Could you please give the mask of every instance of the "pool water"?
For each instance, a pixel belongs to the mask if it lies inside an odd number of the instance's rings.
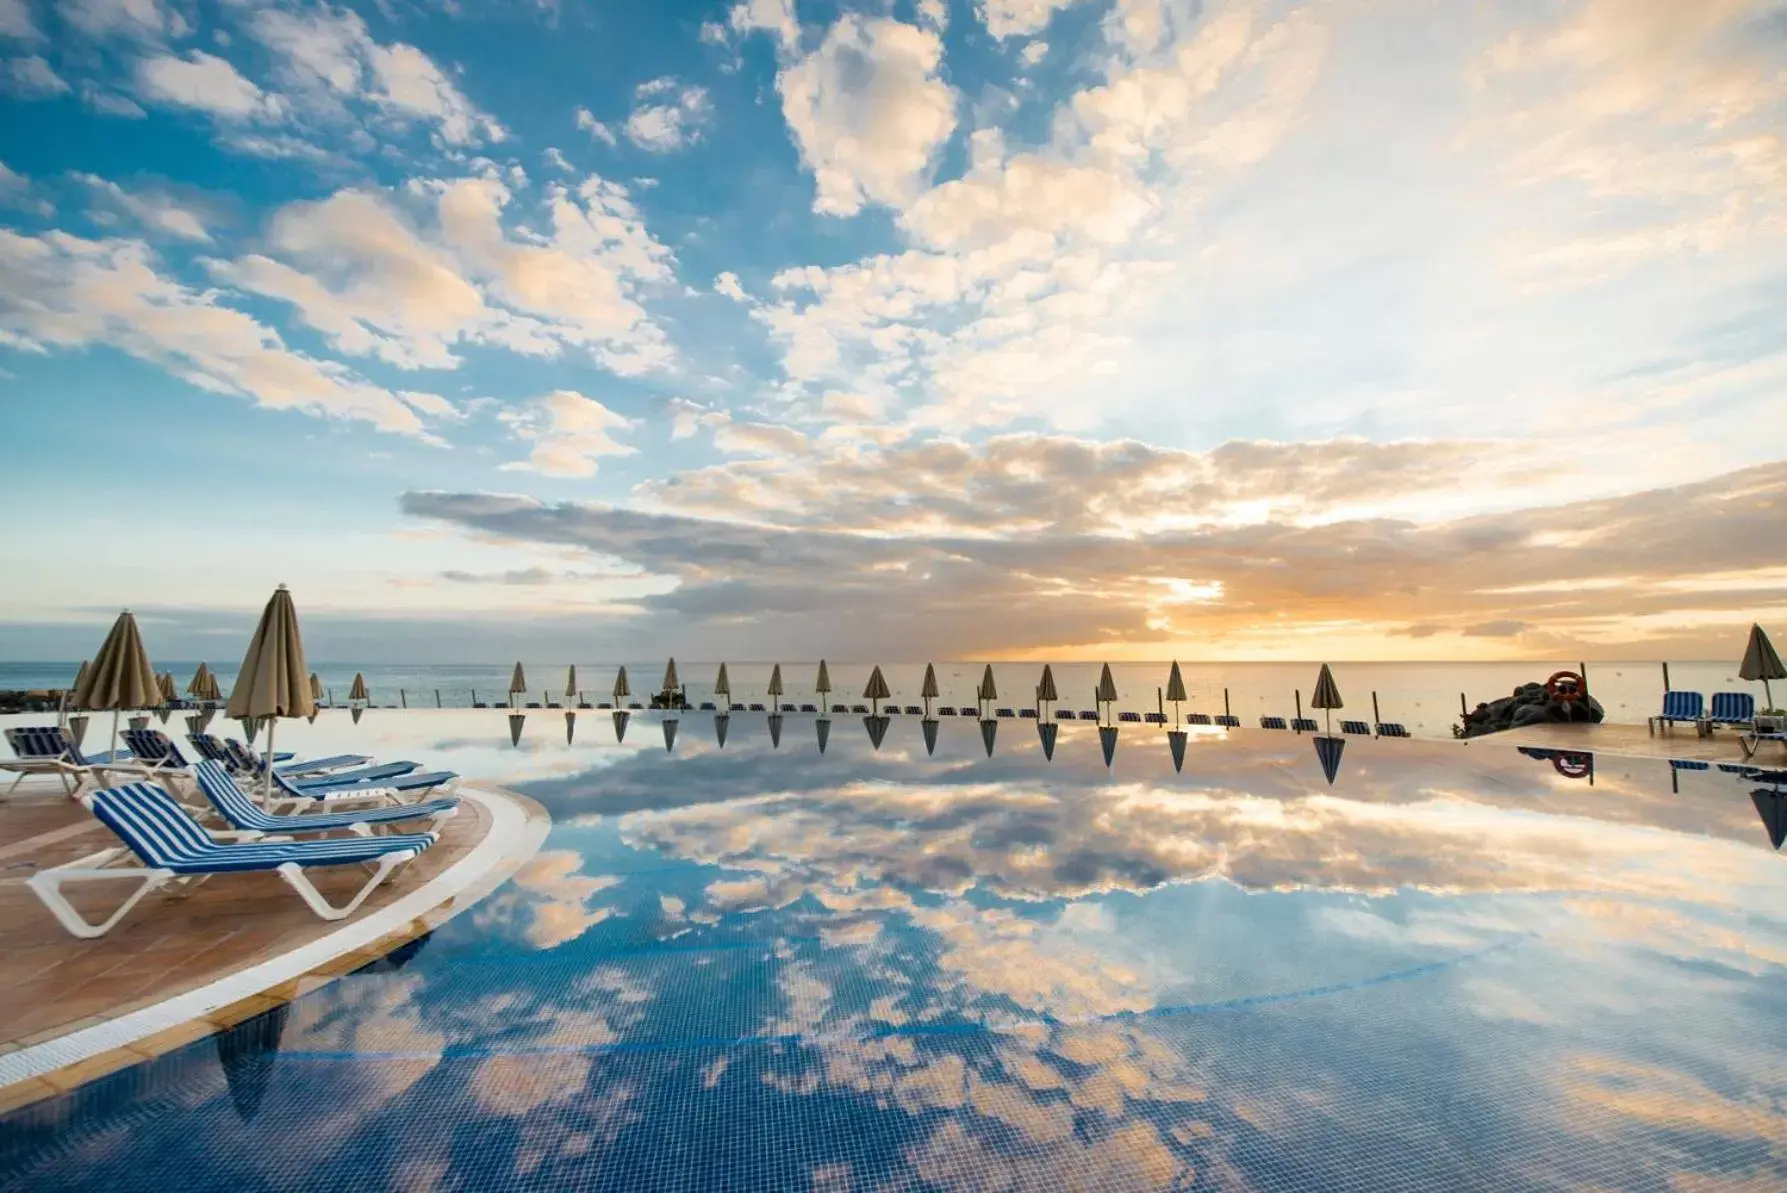
[[[1504,746],[1359,739],[1320,747],[1308,734],[1195,732],[1177,745],[1155,726],[1122,725],[1108,767],[1097,727],[1063,724],[1047,758],[1035,722],[943,722],[931,754],[918,721],[833,721],[822,753],[814,718],[733,714],[721,747],[712,716],[684,713],[670,736],[657,715],[579,714],[529,713],[516,740],[501,712],[376,713],[281,729],[293,749],[407,757],[512,785],[548,807],[555,823],[540,853],[498,893],[386,960],[230,1032],[0,1120],[0,1187],[11,1189],[1133,1190],[1748,1189],[1787,1188],[1787,861],[1776,852],[1787,796],[1764,781],[1656,761],[1527,755]]]

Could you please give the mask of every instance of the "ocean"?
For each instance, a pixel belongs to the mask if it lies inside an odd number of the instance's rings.
[[[1371,720],[1375,693],[1380,720],[1401,722],[1419,736],[1448,736],[1458,720],[1461,696],[1468,706],[1509,694],[1515,686],[1579,664],[1532,662],[1341,663],[1333,666],[1348,719]],[[506,703],[513,665],[322,663],[311,664],[336,703],[345,703],[355,673],[364,673],[373,704],[382,707],[433,708]],[[1262,715],[1293,716],[1300,691],[1305,709],[1319,669],[1315,663],[1182,664],[1189,699],[1183,711],[1216,714],[1227,708],[1249,726]],[[1613,722],[1641,723],[1659,708],[1664,687],[1662,666],[1657,662],[1589,663],[1589,688]],[[1764,686],[1738,679],[1734,661],[1670,663],[1671,686],[1704,692],[1751,691],[1761,707]],[[1117,710],[1152,711],[1167,681],[1168,663],[1112,664],[1119,695]],[[59,688],[71,683],[77,663],[0,663],[0,690]],[[941,695],[933,704],[972,708],[985,663],[958,661],[936,665]],[[1031,705],[1042,664],[993,662],[999,708]],[[1099,663],[1054,664],[1060,708],[1093,709]],[[529,691],[516,702],[566,702],[567,661],[523,660]],[[766,703],[771,662],[728,662],[733,701]],[[829,702],[860,703],[872,664],[840,662],[828,664],[834,688]],[[893,703],[918,705],[924,667],[924,663],[882,665]],[[611,699],[617,664],[576,662],[577,687],[590,703]],[[711,699],[718,662],[678,660],[678,673],[691,704]],[[783,662],[784,702],[814,703],[815,662]],[[663,679],[665,660],[625,663],[634,698],[643,702]],[[155,667],[173,672],[183,690],[198,661],[161,661]],[[226,693],[234,680],[235,665],[211,663]]]

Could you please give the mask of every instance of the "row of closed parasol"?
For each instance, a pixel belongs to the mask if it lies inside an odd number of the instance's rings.
[[[659,707],[672,710],[688,707],[674,658],[669,660],[658,695]],[[1120,697],[1110,665],[1104,664],[1093,696],[1103,719],[1107,719]],[[976,691],[978,713],[983,720],[991,719],[990,710],[1000,695],[992,664],[986,664]],[[1328,664],[1322,665],[1311,707],[1330,711],[1342,707]],[[875,665],[861,695],[871,702],[871,715],[879,715],[879,702],[893,696],[880,666]],[[1038,710],[1045,710],[1060,699],[1052,667],[1045,664],[1033,692]],[[1163,700],[1174,705],[1176,723],[1181,705],[1189,699],[1180,666],[1175,660],[1171,665]],[[931,717],[931,702],[941,695],[934,664],[927,663],[919,694],[924,703],[924,716]],[[616,707],[634,694],[624,664],[618,670],[611,693]],[[523,663],[516,661],[509,688],[510,705],[529,691]],[[733,690],[727,663],[721,662],[711,689],[715,696],[730,700]],[[820,659],[813,690],[822,700],[834,691],[828,663]],[[773,664],[765,695],[778,700],[786,694],[780,663]],[[581,698],[575,664],[568,667],[564,694],[567,699]],[[822,702],[817,711],[825,717],[827,708]]]
[[[317,675],[307,674],[297,616],[286,586],[280,585],[268,602],[251,637],[227,703],[227,715],[241,721],[250,738],[262,724],[269,728],[266,758],[272,759],[274,728],[278,717],[314,717],[321,685]],[[83,664],[66,704],[79,711],[112,711],[112,746],[115,750],[121,711],[167,707],[177,700],[172,675],[154,673],[132,612],[123,610],[92,660]],[[202,663],[187,690],[202,701],[220,701],[221,693],[214,674]],[[270,786],[270,772],[264,780]]]

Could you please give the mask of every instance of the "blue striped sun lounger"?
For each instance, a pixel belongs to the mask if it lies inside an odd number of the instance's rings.
[[[244,776],[260,773],[264,760],[251,748],[234,739],[225,742],[210,734],[196,733],[189,735],[189,741],[204,759],[217,762],[233,774]],[[369,764],[374,760],[365,755],[344,754],[312,759],[297,760],[293,754],[281,753],[275,757],[275,768],[289,775],[310,774]]]
[[[1666,691],[1663,700],[1662,711],[1648,720],[1648,728],[1653,733],[1660,727],[1666,728],[1678,722],[1698,724],[1704,716],[1704,699],[1700,693],[1683,691]]]
[[[203,827],[164,789],[151,783],[137,782],[86,794],[81,802],[125,844],[34,874],[26,884],[70,933],[83,939],[106,935],[147,893],[170,885],[191,887],[221,873],[278,872],[320,918],[337,921],[353,913],[396,867],[415,858],[439,840],[433,832],[301,841],[270,839],[258,831],[211,832]],[[131,880],[139,885],[105,921],[96,924],[83,917],[62,894],[65,884]],[[351,899],[339,906],[330,903],[315,887],[306,872],[313,867],[371,865],[374,872]],[[133,857],[140,865],[126,865]]]
[[[1261,716],[1260,725],[1261,729],[1280,730],[1287,730],[1287,723],[1285,719],[1279,716]]]
[[[1376,726],[1378,737],[1401,738],[1410,738],[1410,733],[1403,724],[1391,722],[1383,722]]]
[[[1753,696],[1746,692],[1721,692],[1713,695],[1706,720],[1713,726],[1722,725],[1740,727],[1749,727],[1755,719],[1755,701]]]
[[[1097,721],[1100,715],[1094,710],[1081,710],[1078,714],[1078,719],[1082,721]]]
[[[276,790],[268,801],[267,811],[277,813],[316,807],[320,800],[327,807],[335,807],[349,801],[360,802],[402,804],[456,779],[455,772],[421,772],[398,775],[383,779],[361,781],[344,784],[302,785],[275,771],[271,779]],[[402,797],[412,793],[412,799],[407,801]]]
[[[1209,714],[1195,713],[1188,714],[1186,718],[1186,723],[1190,725],[1205,726],[1213,725],[1212,718]]]
[[[1291,728],[1298,732],[1317,732],[1319,727],[1313,718],[1294,718],[1291,722]]]
[[[304,815],[270,815],[253,802],[223,766],[211,760],[199,762],[195,770],[199,787],[216,810],[233,829],[272,833],[318,833],[345,829],[367,836],[371,827],[424,818],[432,819],[430,830],[438,833],[458,809],[459,801],[456,796],[420,803],[368,808],[353,811],[321,812]]]
[[[17,757],[0,763],[0,770],[14,773],[16,777],[3,794],[10,795],[25,779],[34,775],[55,775],[62,783],[66,792],[72,795],[88,779],[103,783],[106,769],[116,763],[131,761],[129,750],[86,755],[63,728],[57,726],[25,726],[6,730],[4,736]]]
[[[1227,728],[1240,728],[1240,721],[1238,717],[1231,715],[1225,714],[1214,718],[1215,725]]]
[[[1071,710],[1058,710],[1055,715],[1056,721],[1072,721],[1076,719],[1076,713]]]
[[[1341,725],[1342,733],[1348,735],[1369,736],[1372,732],[1371,727],[1368,723],[1355,720],[1342,720]]]

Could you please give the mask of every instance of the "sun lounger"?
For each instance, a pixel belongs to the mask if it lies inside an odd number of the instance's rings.
[[[940,717],[948,716],[953,717],[957,715],[957,709],[953,706],[939,706],[936,714]]]
[[[1078,719],[1084,721],[1090,720],[1095,721],[1100,719],[1096,710],[1080,710],[1078,714]]]
[[[815,714],[819,712],[819,708],[815,704],[805,703],[800,706],[800,712],[804,714]]]
[[[1770,741],[1787,743],[1787,732],[1779,731],[1758,731],[1753,728],[1740,736],[1739,741],[1746,758],[1753,757],[1756,751],[1763,742]]]
[[[206,759],[197,764],[195,772],[200,788],[215,809],[232,828],[270,833],[314,833],[345,829],[364,835],[370,835],[370,827],[424,818],[432,819],[429,830],[438,833],[457,811],[459,800],[453,797],[419,803],[300,815],[270,815],[255,804],[221,765]]]
[[[1057,710],[1054,718],[1058,721],[1072,721],[1077,719],[1076,713],[1072,710]]]
[[[1405,738],[1410,738],[1409,731],[1401,723],[1386,722],[1377,724],[1376,729],[1378,737]]]
[[[1288,727],[1284,718],[1277,716],[1260,716],[1260,725],[1261,729],[1284,730]]]
[[[278,793],[272,799],[282,804],[291,803],[295,806],[310,806],[295,801],[320,800],[368,799],[377,796],[394,803],[405,802],[401,797],[406,793],[414,793],[413,799],[458,778],[455,772],[414,772],[383,777],[364,777],[356,781],[330,782],[300,782],[276,772],[271,776]]]
[[[752,703],[749,707],[749,711],[758,712],[762,712],[766,711],[764,703]]]
[[[1350,735],[1370,736],[1371,732],[1371,726],[1365,722],[1354,720],[1342,720],[1341,725],[1342,734]]]
[[[870,706],[859,704],[852,706],[851,713],[859,715],[868,715],[870,712]]]
[[[1166,724],[1169,720],[1163,712],[1152,712],[1146,713],[1143,718],[1146,722],[1154,724]]]
[[[848,713],[848,708],[845,704],[839,703],[834,703],[831,707],[831,713],[836,714],[843,714]]]
[[[714,702],[702,702],[699,706],[699,711],[712,712],[718,711]]]
[[[1038,719],[1038,713],[1035,708],[1024,708],[1018,710],[1018,717],[1021,719]]]
[[[909,705],[904,708],[905,715],[917,715],[922,716],[924,711],[921,706],[913,705]]]
[[[281,840],[256,832],[213,833],[204,829],[161,787],[140,781],[82,796],[82,803],[124,842],[124,847],[110,849],[34,874],[26,884],[71,934],[86,939],[105,935],[148,893],[173,883],[192,887],[220,873],[278,872],[320,918],[337,921],[353,913],[398,866],[417,857],[439,839],[432,833],[301,841]],[[95,925],[73,908],[62,892],[66,884],[123,880],[136,881],[137,887],[107,919]],[[310,867],[372,865],[373,873],[348,902],[337,907],[324,898],[305,873]],[[141,866],[117,865],[134,856]]]
[[[1746,692],[1721,692],[1713,695],[1706,719],[1710,726],[1722,725],[1747,728],[1753,723],[1755,716],[1755,701],[1753,696]]]
[[[1667,691],[1664,695],[1661,713],[1648,719],[1647,727],[1653,735],[1659,727],[1666,728],[1677,722],[1684,722],[1698,725],[1704,717],[1704,699],[1699,692]]]
[[[1212,725],[1212,719],[1210,715],[1199,713],[1192,713],[1187,715],[1186,719],[1186,723],[1190,725],[1207,726]]]
[[[312,775],[302,770],[294,771],[276,763],[275,774],[295,786],[319,789],[360,785],[376,780],[394,779],[416,770],[419,764],[407,760]],[[176,775],[190,779],[191,764],[167,736],[157,730],[129,730],[125,735],[137,757],[149,763],[140,773],[156,775]],[[252,762],[254,767],[246,773],[260,773],[260,761],[237,742],[230,742],[238,748],[231,757]]]
[[[1710,765],[1707,761],[1691,760],[1681,760],[1671,759],[1670,763],[1671,767],[1677,770],[1704,771],[1710,770]]]
[[[1013,718],[1017,715],[1014,710],[1010,708],[1000,708],[996,710],[996,717],[1001,718]]]
[[[3,794],[9,795],[26,778],[36,774],[54,774],[62,782],[66,792],[72,794],[89,778],[102,783],[105,768],[116,762],[129,762],[129,750],[86,756],[65,730],[57,726],[25,726],[6,730],[4,736],[16,755],[15,759],[0,763],[0,770],[14,772],[17,776]]]
[[[1239,718],[1232,715],[1225,714],[1213,718],[1215,725],[1226,728],[1240,728],[1240,723]]]
[[[263,766],[263,759],[251,748],[233,738],[226,742],[208,734],[196,733],[189,735],[189,741],[204,759],[215,761],[233,773],[240,775],[258,774]],[[314,774],[365,765],[373,761],[368,755],[344,754],[314,759],[297,760],[291,753],[280,753],[275,755],[274,768],[288,775]]]
[[[1132,711],[1124,711],[1119,713],[1118,718],[1119,722],[1132,723],[1139,723],[1143,720],[1139,713]]]
[[[1319,726],[1313,718],[1296,718],[1291,721],[1291,728],[1298,732],[1319,732]]]

